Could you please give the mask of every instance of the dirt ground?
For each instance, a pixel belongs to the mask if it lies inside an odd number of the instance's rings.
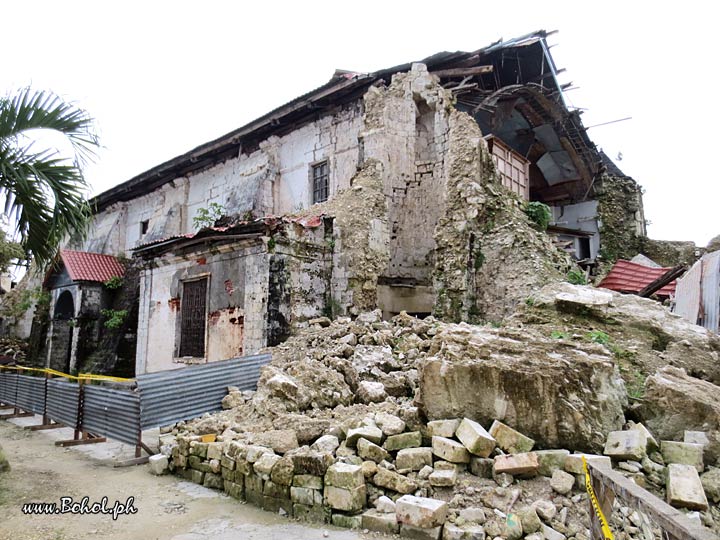
[[[71,429],[61,429],[35,432],[24,429],[23,425],[40,424],[40,417],[0,420],[0,441],[11,464],[11,472],[0,473],[0,540],[70,540],[95,538],[111,540],[207,540],[227,540],[240,538],[251,540],[278,539],[311,540],[329,538],[333,540],[360,540],[364,536],[346,530],[301,524],[238,502],[214,490],[210,490],[171,476],[155,477],[150,474],[146,465],[115,468],[113,463],[133,457],[133,447],[113,442],[66,448],[54,447],[54,440],[73,438]],[[24,515],[22,505],[31,502],[59,502],[61,497],[70,497],[79,502],[85,495],[91,503],[107,497],[110,504],[133,497],[137,513],[130,515],[120,515],[115,522],[110,515],[71,515]],[[153,441],[151,434],[145,440]]]

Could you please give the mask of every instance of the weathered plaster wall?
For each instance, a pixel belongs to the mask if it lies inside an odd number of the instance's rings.
[[[139,244],[194,231],[193,219],[201,208],[208,208],[211,203],[222,205],[228,215],[263,215],[288,213],[311,206],[310,165],[319,161],[328,160],[329,166],[330,196],[348,186],[358,164],[358,136],[362,121],[361,105],[359,101],[324,116],[281,137],[271,137],[260,144],[258,149],[184,178],[178,178],[148,194],[123,203],[116,203],[96,215],[88,239],[74,247],[88,251],[117,255],[130,256],[132,248]],[[144,220],[149,222],[148,233],[141,235],[141,224]]]

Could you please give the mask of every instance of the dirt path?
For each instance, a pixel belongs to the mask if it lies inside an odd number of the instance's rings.
[[[0,420],[0,441],[11,464],[12,471],[0,475],[0,540],[71,540],[97,538],[111,540],[228,540],[235,539],[262,540],[266,539],[323,540],[327,531],[331,540],[360,540],[362,535],[341,529],[303,525],[238,502],[219,493],[170,476],[156,477],[149,474],[146,465],[113,469],[112,462],[132,457],[132,448],[118,443],[105,443],[64,449],[54,446],[53,441],[72,437],[72,431],[66,429],[32,432],[21,426],[39,422],[39,418],[33,419]],[[135,515],[120,515],[115,522],[110,515],[24,515],[21,505],[31,502],[59,502],[61,497],[70,497],[79,502],[85,495],[93,503],[107,497],[111,504],[134,497]]]

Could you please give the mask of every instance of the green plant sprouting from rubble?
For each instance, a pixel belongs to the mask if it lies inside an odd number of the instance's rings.
[[[610,341],[610,336],[606,332],[599,330],[592,330],[586,336],[589,341],[603,345],[608,345]]]
[[[225,207],[219,203],[211,202],[208,206],[208,208],[199,208],[196,215],[193,219],[193,225],[196,230],[208,227],[212,227],[218,219],[225,215],[226,211]]]
[[[539,230],[543,231],[547,230],[552,217],[550,207],[540,202],[535,201],[525,204],[524,211],[527,215],[535,224]]]
[[[108,319],[104,323],[105,328],[112,329],[116,329],[120,328],[123,324],[129,312],[126,310],[102,309],[101,314]]]
[[[123,278],[118,276],[115,276],[104,282],[104,285],[107,289],[114,290],[118,289],[122,287],[124,283]]]
[[[576,285],[587,285],[587,278],[584,272],[577,270],[572,270],[567,274],[566,278],[569,283]]]

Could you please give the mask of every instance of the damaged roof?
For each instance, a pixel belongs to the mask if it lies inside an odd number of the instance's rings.
[[[625,260],[618,260],[614,265],[608,274],[597,287],[604,288],[623,293],[636,294],[652,282],[666,274],[672,268],[655,267],[651,267]],[[655,294],[661,297],[669,297],[675,295],[677,280],[675,280],[658,290]]]
[[[601,163],[594,145],[587,136],[576,111],[569,111],[565,105],[557,76],[557,70],[545,40],[552,32],[541,30],[507,41],[498,41],[484,48],[469,52],[440,52],[420,61],[445,82],[456,89],[470,72],[476,82],[457,94],[459,103],[476,103],[479,99],[481,105],[496,107],[508,100],[521,100],[526,110],[521,114],[537,120],[529,123],[530,130],[549,123],[562,132],[563,138],[579,157],[566,156],[568,148],[553,148],[543,163],[550,175],[553,170],[559,182],[579,175],[587,185]],[[393,74],[410,70],[412,62],[369,73],[337,70],[327,83],[273,110],[248,124],[148,170],[90,200],[97,212],[117,202],[126,201],[150,192],[175,179],[207,168],[254,149],[258,143],[271,135],[280,135],[316,118],[332,107],[358,99],[374,84],[390,82]],[[584,192],[580,185],[577,193]]]
[[[123,265],[116,257],[97,253],[60,249],[60,257],[66,269],[71,280],[78,281],[105,282],[112,278],[124,276],[125,268]]]

